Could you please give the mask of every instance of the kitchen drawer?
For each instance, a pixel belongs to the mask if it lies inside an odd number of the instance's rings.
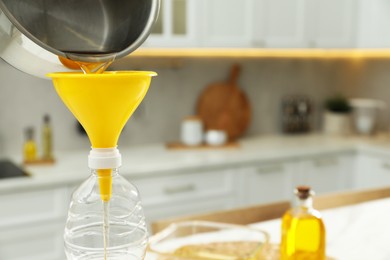
[[[66,188],[59,188],[55,189],[46,189],[0,195],[0,207],[1,211],[0,218],[0,228],[5,227],[38,221],[42,222],[53,219],[64,219],[68,208],[67,202],[69,201]]]
[[[63,232],[65,223],[61,222],[48,222],[41,225],[27,225],[23,227],[16,227],[11,229],[3,230],[0,229],[0,259],[9,260],[61,260],[66,259],[65,256],[63,246]]]
[[[227,209],[233,208],[237,207],[237,200],[236,196],[230,195],[219,195],[221,196],[210,197],[207,199],[202,199],[194,200],[190,202],[176,203],[168,203],[157,205],[144,205],[144,210],[147,223],[149,228],[152,222],[163,219],[174,217],[196,214],[210,212]]]
[[[164,176],[160,176],[144,179],[132,180],[139,190],[144,204],[159,204],[168,201],[170,202],[175,201],[180,201],[199,198],[207,198],[214,195],[230,194],[233,193],[233,173],[226,171],[222,171],[218,172],[207,172],[183,174]]]

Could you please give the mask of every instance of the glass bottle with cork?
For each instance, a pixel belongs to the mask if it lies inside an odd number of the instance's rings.
[[[282,219],[282,227],[281,250],[280,249],[281,256],[280,260],[325,260],[325,247],[326,243],[325,241],[326,233],[325,228],[320,212],[313,208],[313,201],[312,197],[314,193],[309,186],[299,186],[295,189],[296,201],[296,205],[285,213]]]

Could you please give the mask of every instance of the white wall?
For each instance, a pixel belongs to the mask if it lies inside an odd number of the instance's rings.
[[[242,69],[239,85],[245,90],[249,97],[253,108],[253,121],[247,135],[280,132],[280,101],[283,95],[290,94],[307,94],[315,104],[315,114],[316,130],[320,125],[320,115],[323,99],[343,89],[346,62],[329,60],[279,59],[266,59],[255,61],[241,61]],[[193,114],[197,97],[205,86],[213,82],[223,80],[227,77],[233,60],[206,60],[183,61],[183,65],[179,68],[155,68],[152,63],[142,66],[149,70],[155,70],[159,73],[159,77],[154,78],[149,93],[140,108],[126,126],[123,132],[119,143],[121,147],[130,145],[178,140],[179,134],[179,127],[181,119],[186,115]],[[0,147],[3,154],[21,152],[23,141],[23,130],[28,126],[33,126],[39,131],[43,116],[46,112],[51,115],[53,122],[55,149],[89,149],[89,143],[87,139],[79,135],[75,129],[75,120],[58,98],[52,86],[50,81],[35,78],[14,69],[4,62],[0,60],[0,76],[1,80],[0,89]],[[115,68],[126,69],[132,69],[128,66],[119,63]],[[38,142],[41,137],[38,131]]]

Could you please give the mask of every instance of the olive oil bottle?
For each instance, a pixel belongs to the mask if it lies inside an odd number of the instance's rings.
[[[318,211],[313,208],[312,201],[312,195],[314,194],[310,187],[304,186],[300,186],[295,189],[296,201],[297,201],[296,206],[288,210],[284,215],[282,220],[281,256],[281,260],[325,260],[325,244],[326,233],[324,224]]]
[[[45,114],[44,119],[42,133],[42,159],[45,160],[51,160],[53,159],[52,148],[52,130],[50,122],[50,116]]]
[[[32,127],[28,127],[30,128],[27,128],[25,133],[26,135],[26,139],[23,148],[23,153],[24,161],[27,162],[31,162],[37,160],[37,148],[36,143],[34,139],[34,130]]]

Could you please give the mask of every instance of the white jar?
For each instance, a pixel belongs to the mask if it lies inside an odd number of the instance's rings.
[[[227,140],[227,135],[225,131],[221,130],[208,130],[206,133],[206,143],[211,146],[221,146],[225,144]]]
[[[181,141],[184,145],[191,146],[197,146],[202,144],[203,140],[203,123],[200,117],[194,116],[189,116],[191,117],[187,117],[182,121],[181,128]]]

